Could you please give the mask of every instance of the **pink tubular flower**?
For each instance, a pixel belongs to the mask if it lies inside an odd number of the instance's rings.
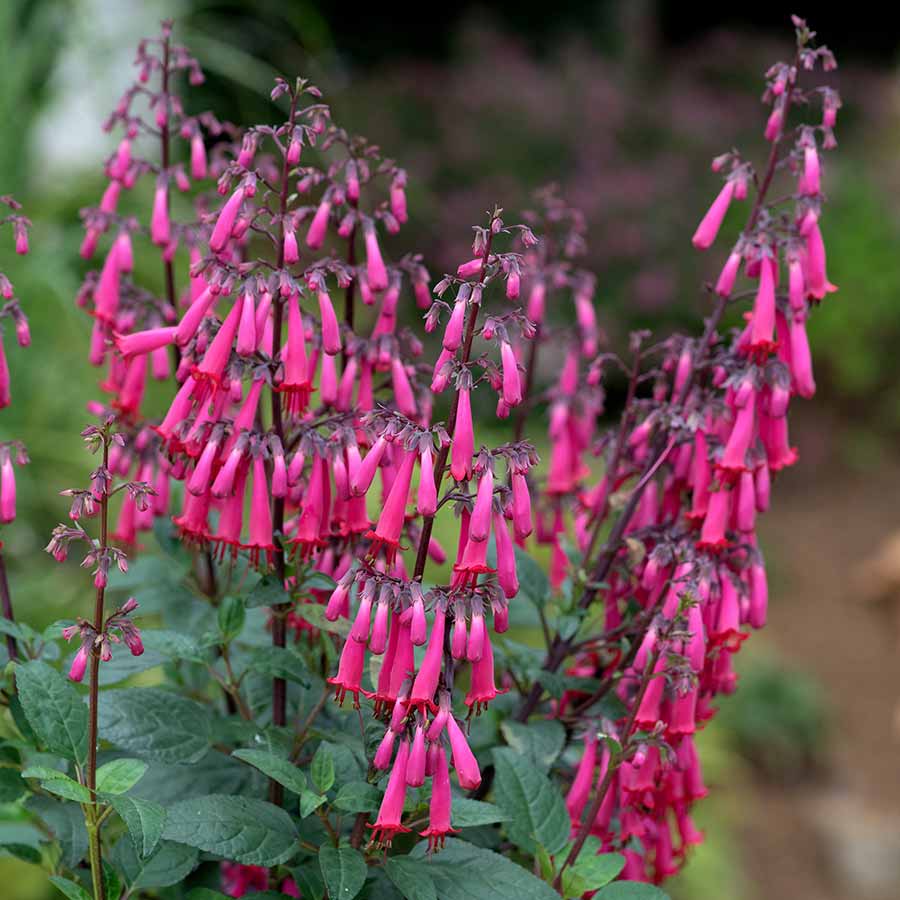
[[[497,576],[498,582],[506,598],[511,599],[517,595],[519,589],[514,548],[505,518],[500,511],[494,511],[493,516],[493,523],[496,547],[497,561]]]
[[[370,221],[364,225],[364,234],[367,262],[367,273],[369,286],[373,292],[384,291],[388,286],[388,278],[378,242],[375,227]]]
[[[410,749],[407,741],[403,739],[400,743],[385,793],[375,823],[367,826],[372,829],[373,841],[390,847],[393,838],[397,833],[410,832],[409,828],[402,826],[401,822],[406,793],[406,772]]]
[[[201,180],[207,178],[207,159],[206,150],[202,134],[198,130],[191,136],[190,149],[191,174],[194,179]]]
[[[328,679],[328,683],[335,686],[337,699],[342,704],[348,691],[353,694],[355,707],[359,705],[359,695],[365,659],[366,645],[349,637],[345,641],[341,655],[337,675]]]
[[[120,353],[127,359],[139,355],[144,355],[160,348],[168,346],[174,342],[177,329],[175,326],[155,328],[126,335],[115,335],[116,346]]]
[[[455,352],[461,344],[467,306],[465,297],[456,300],[445,330],[442,342],[443,349],[450,353]]]
[[[89,646],[83,643],[77,652],[74,658],[68,673],[68,678],[75,682],[81,682],[86,672],[89,655]]]
[[[392,562],[399,547],[399,542],[405,519],[405,511],[408,500],[416,454],[412,451],[403,451],[403,457],[375,529],[366,535],[373,541],[369,552],[374,556],[383,548],[388,562]]]
[[[776,349],[777,343],[774,338],[775,332],[775,262],[767,257],[763,257],[760,262],[759,286],[754,305],[751,324],[751,338],[748,352],[763,359]]]
[[[425,831],[420,832],[420,836],[428,838],[429,850],[434,851],[444,846],[445,839],[448,834],[457,833],[457,829],[451,828],[451,820],[452,802],[448,762],[444,748],[437,744],[437,750],[432,778],[432,787],[429,814],[429,826]]]
[[[250,550],[251,565],[258,566],[262,555],[267,556],[271,562],[271,556],[275,549],[273,541],[271,513],[269,503],[269,494],[264,462],[261,455],[257,455],[253,461],[253,483],[250,514],[249,541],[245,548]]]
[[[322,329],[322,347],[325,353],[333,356],[341,352],[341,344],[340,331],[331,298],[327,291],[320,290],[317,294],[320,312]]]
[[[465,737],[454,716],[451,714],[447,719],[446,725],[450,741],[453,763],[460,787],[464,790],[476,790],[481,783],[481,773],[474,755],[471,750]]]
[[[499,695],[507,691],[496,688],[494,681],[494,658],[493,651],[489,636],[485,629],[483,640],[483,647],[479,658],[472,662],[471,683],[470,688],[464,700],[466,706],[473,707],[478,711],[485,709],[489,703]]]
[[[311,221],[306,237],[306,244],[312,250],[316,250],[320,249],[324,242],[328,223],[331,211],[331,204],[328,199],[323,198],[316,211]]]
[[[209,243],[210,250],[217,254],[224,250],[232,234],[237,216],[245,196],[245,190],[242,185],[236,189],[222,208],[216,221]]]
[[[425,655],[414,682],[409,702],[415,706],[434,706],[433,699],[437,688],[442,666],[444,637],[446,625],[446,615],[441,609],[436,609],[434,622]]]
[[[433,450],[429,444],[420,453],[420,477],[417,496],[417,512],[422,516],[433,516],[437,509],[437,491],[435,482],[433,462]]]
[[[589,732],[584,738],[584,751],[579,762],[574,779],[565,801],[574,828],[576,828],[579,824],[593,785],[596,760],[597,739],[595,734]]]
[[[502,397],[507,406],[513,407],[519,405],[522,399],[522,388],[518,365],[512,345],[504,340],[501,344],[501,354],[503,385]]]
[[[476,498],[469,525],[469,539],[475,541],[486,541],[490,533],[490,529],[493,499],[493,475],[490,466],[486,466],[479,480]]]
[[[735,184],[734,180],[727,180],[704,217],[701,221],[692,239],[693,246],[699,249],[707,249],[711,246],[715,239],[734,194]]]
[[[466,387],[459,387],[457,413],[451,452],[451,476],[458,481],[470,480],[472,473],[472,458],[474,451],[474,437],[470,397],[470,390]]]
[[[8,524],[14,521],[16,517],[16,485],[14,469],[12,460],[8,452],[4,451],[2,455],[2,462],[0,462],[0,522]]]
[[[726,297],[731,295],[742,258],[741,254],[736,251],[732,251],[727,260],[720,274],[715,287],[715,291],[719,296]]]
[[[171,230],[168,207],[168,189],[166,184],[161,183],[156,186],[151,219],[151,240],[156,246],[164,247],[169,243],[171,236]]]

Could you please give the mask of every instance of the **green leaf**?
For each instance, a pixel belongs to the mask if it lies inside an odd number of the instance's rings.
[[[88,852],[88,837],[81,808],[73,803],[59,802],[47,797],[30,797],[25,805],[27,809],[42,820],[62,849],[64,862],[71,868],[75,868]]]
[[[174,804],[168,811],[163,837],[244,864],[270,867],[286,862],[296,851],[297,834],[293,822],[284,810],[270,803],[250,798],[219,795],[211,795]]]
[[[240,749],[234,751],[232,755],[236,758],[248,763],[295,794],[301,794],[306,786],[306,781],[302,772],[291,762],[267,751],[248,749]]]
[[[104,764],[97,769],[96,778],[96,785],[97,791],[104,794],[119,795],[126,793],[141,779],[148,769],[148,764],[142,760],[126,758],[120,758]]]
[[[366,880],[367,868],[364,856],[357,850],[348,847],[338,848],[323,846],[319,852],[318,859],[328,894],[329,900],[352,900],[358,894]]]
[[[471,900],[485,898],[492,900],[559,900],[559,896],[550,885],[537,878],[526,869],[500,855],[457,839],[447,839],[445,849],[428,859],[427,842],[420,842],[407,857],[393,857],[397,859],[406,859],[418,865],[416,871],[426,873],[433,881],[439,900]]]
[[[105,694],[99,709],[100,732],[107,740],[124,749],[155,760],[185,764],[197,762],[208,752],[210,740],[210,721],[207,709],[200,704],[174,693],[157,688],[130,688],[110,691]]]
[[[138,855],[142,857],[148,857],[156,847],[160,840],[166,819],[166,811],[164,807],[150,801],[133,797],[118,796],[112,798],[111,804],[126,825]]]
[[[121,878],[116,869],[110,864],[108,860],[102,859],[102,867],[104,887],[104,894],[107,900],[120,897],[123,889],[123,883]]]
[[[305,687],[309,687],[309,670],[300,654],[289,648],[269,646],[255,649],[249,659],[248,668],[257,673],[265,676],[283,678],[296,682]]]
[[[300,801],[300,814],[301,818],[305,818],[325,803],[327,798],[319,795],[307,790],[301,792]]]
[[[306,900],[322,900],[325,892],[324,882],[321,872],[316,862],[311,861],[291,870],[291,875],[300,891],[300,895]]]
[[[42,788],[52,794],[80,803],[90,803],[92,799],[91,793],[87,787],[77,782],[61,771],[43,766],[31,766],[22,771],[22,777],[39,780]]]
[[[374,812],[378,810],[381,799],[381,792],[373,785],[363,781],[355,781],[343,785],[339,790],[333,805],[339,809],[349,812]]]
[[[405,857],[388,857],[385,866],[385,872],[406,900],[438,900],[436,887],[427,870],[428,866]]]
[[[197,887],[189,891],[185,900],[229,900],[227,895],[212,889],[204,887]]]
[[[227,643],[239,636],[243,629],[246,618],[246,611],[243,600],[238,597],[225,597],[218,608],[218,624],[222,640]]]
[[[18,859],[32,864],[39,865],[42,861],[42,855],[39,849],[27,844],[22,844],[7,842],[0,844],[0,850]]]
[[[130,837],[123,836],[116,844],[112,852],[112,861],[124,877],[132,892],[142,889],[167,887],[179,883],[191,873],[198,864],[199,855],[196,849],[176,842],[161,841],[153,852],[145,859],[139,856]]]
[[[508,744],[519,753],[534,763],[537,767],[546,773],[565,745],[565,730],[560,721],[549,719],[547,720],[535,720],[526,724],[508,720],[501,723],[501,731]]]
[[[91,897],[87,890],[75,882],[60,876],[50,876],[49,881],[62,893],[70,900],[91,900]]]
[[[303,592],[314,590],[332,593],[337,585],[335,580],[325,573],[315,569],[311,569],[301,581],[300,588]]]
[[[311,762],[310,775],[314,785],[320,793],[324,794],[332,787],[335,781],[335,772],[334,759],[329,747],[324,743],[319,745]]]
[[[596,900],[670,900],[669,895],[655,886],[641,882],[627,881],[618,881],[606,886],[595,895]]]
[[[253,608],[263,606],[273,606],[291,601],[290,595],[285,591],[282,583],[277,577],[269,575],[263,577],[245,599],[244,604],[246,608]]]
[[[16,684],[26,719],[33,730],[50,751],[77,762],[83,762],[87,755],[88,733],[88,709],[75,689],[59,672],[42,662],[36,660],[16,667]]]
[[[493,804],[461,797],[454,797],[452,801],[452,825],[456,828],[476,827],[509,820],[509,816],[499,807]]]
[[[353,623],[348,619],[340,618],[334,621],[330,621],[325,618],[325,607],[317,603],[300,603],[295,606],[294,613],[321,631],[332,633],[344,637],[348,635]]]
[[[571,826],[570,820],[562,795],[544,774],[539,771],[525,758],[510,748],[494,748],[493,753],[496,773],[495,798],[498,804],[512,819],[506,826],[510,838],[515,844],[530,853],[535,853],[535,842],[543,845],[550,854],[558,852],[567,842]]]
[[[199,661],[204,660],[204,655],[195,640],[179,632],[162,629],[142,629],[142,637],[146,651],[152,650],[160,656],[169,659]]]
[[[590,891],[595,891],[608,884],[620,874],[625,864],[625,858],[619,853],[606,853],[598,854],[586,845],[574,865],[565,870],[562,884],[565,896],[577,898]]]
[[[551,596],[551,588],[549,580],[544,570],[536,560],[527,552],[517,546],[515,547],[516,569],[519,582],[519,590],[517,598],[524,598],[539,608],[543,607]]]
[[[18,771],[10,768],[0,768],[0,803],[7,803],[14,802],[20,798],[26,791],[27,787]]]

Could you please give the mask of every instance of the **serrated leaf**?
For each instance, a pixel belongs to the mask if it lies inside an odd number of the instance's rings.
[[[99,708],[100,733],[110,742],[128,751],[163,762],[187,764],[196,762],[209,752],[210,724],[208,711],[204,706],[177,694],[157,688],[128,688],[106,692]]]
[[[231,753],[234,757],[250,764],[295,794],[301,794],[306,787],[306,781],[302,772],[291,762],[267,751],[248,749],[239,749]]]
[[[63,877],[62,876],[50,876],[49,881],[62,893],[70,900],[91,900],[91,897],[87,890],[75,882]]]
[[[92,799],[91,793],[87,787],[77,782],[61,771],[43,766],[31,766],[22,771],[22,778],[37,779],[44,790],[57,796],[80,803],[90,803]]]
[[[295,606],[294,613],[321,631],[332,633],[344,637],[348,636],[352,625],[350,620],[342,618],[332,621],[325,618],[325,607],[317,603],[300,603]]]
[[[560,850],[567,842],[571,826],[570,819],[562,795],[554,784],[525,758],[510,748],[494,748],[493,753],[495,765],[495,798],[497,803],[512,819],[505,826],[510,839],[518,846],[530,853],[534,853],[535,842],[543,845],[551,855]]]
[[[300,801],[300,814],[301,818],[305,818],[325,803],[327,798],[319,795],[307,790],[301,792]]]
[[[126,793],[141,779],[148,769],[148,764],[142,760],[126,758],[119,758],[104,764],[97,769],[96,778],[96,788],[98,792],[111,795],[120,795]]]
[[[559,900],[559,896],[550,885],[540,880],[527,870],[501,855],[457,839],[447,839],[445,849],[428,859],[427,842],[420,842],[406,858],[417,863],[433,881],[439,900],[482,900]]]
[[[191,873],[198,864],[199,854],[195,848],[175,842],[161,841],[153,852],[147,858],[141,858],[135,849],[131,836],[123,836],[113,848],[112,861],[124,877],[132,892],[142,889],[160,888],[178,884]]]
[[[619,881],[608,885],[594,895],[597,900],[670,900],[669,895],[657,887],[643,882],[625,881]]]
[[[253,672],[270,677],[284,678],[295,682],[304,687],[309,687],[309,671],[303,658],[294,649],[271,646],[256,648],[249,657],[248,668]]]
[[[378,810],[382,796],[378,788],[371,784],[361,781],[355,781],[344,785],[340,788],[333,804],[336,808],[349,812],[374,812]]]
[[[352,900],[358,894],[366,880],[367,868],[364,856],[357,850],[348,847],[338,848],[324,846],[320,849],[318,857],[320,867],[328,894],[329,900]]]
[[[26,808],[43,821],[55,839],[61,846],[65,863],[72,869],[84,858],[88,848],[88,837],[81,808],[73,803],[59,802],[47,797],[31,797],[25,804]]]
[[[295,826],[286,812],[273,804],[251,798],[212,795],[180,802],[169,808],[164,833],[165,838],[248,865],[273,866],[286,862],[295,852],[297,839]]]
[[[112,797],[111,804],[127,827],[136,851],[140,857],[148,857],[154,850],[160,841],[166,819],[166,811],[164,807],[150,801],[130,796]]]
[[[19,772],[11,768],[0,768],[0,803],[9,803],[18,800],[26,791],[27,787],[22,778]]]
[[[427,870],[428,866],[416,860],[412,860],[406,857],[388,857],[384,868],[387,875],[406,900],[439,900],[435,885]]]
[[[146,650],[151,650],[168,659],[180,659],[196,661],[203,659],[203,654],[194,639],[175,631],[162,629],[142,630],[142,637]]]
[[[243,629],[246,619],[246,610],[243,600],[238,597],[225,597],[218,608],[217,619],[221,637],[224,642],[228,642],[238,637]]]
[[[619,853],[602,853],[590,852],[591,848],[585,846],[574,865],[565,870],[562,884],[565,896],[579,897],[588,892],[596,891],[613,881],[621,872],[625,864],[625,858]]]
[[[303,579],[300,585],[301,591],[308,591],[315,590],[329,593],[333,592],[337,585],[336,581],[328,575],[316,569],[312,569]]]
[[[244,600],[245,607],[249,609],[262,606],[273,606],[291,601],[290,595],[284,590],[283,584],[276,576],[264,576]]]
[[[19,696],[26,719],[36,735],[50,751],[77,762],[83,762],[87,755],[88,735],[88,709],[75,689],[59,672],[42,662],[36,660],[16,667],[16,682]]]
[[[461,797],[454,797],[452,801],[452,826],[456,828],[479,827],[509,820],[509,815],[498,806],[493,804]]]
[[[519,753],[529,759],[544,772],[547,772],[562,750],[566,739],[565,730],[561,723],[556,720],[549,719],[532,721],[526,724],[508,720],[501,723],[501,731],[508,744]]]
[[[301,897],[305,900],[322,900],[325,892],[324,881],[317,862],[310,862],[291,870],[291,875],[300,892]]]
[[[319,793],[324,794],[332,787],[335,781],[335,772],[334,759],[329,747],[323,743],[317,749],[310,766],[310,775],[313,783]]]

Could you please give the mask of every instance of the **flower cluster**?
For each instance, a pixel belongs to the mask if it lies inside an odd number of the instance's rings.
[[[571,509],[575,532],[566,538],[590,574],[572,604],[584,610],[603,592],[604,628],[572,657],[560,652],[570,676],[600,679],[598,691],[569,689],[557,704],[556,715],[583,730],[584,750],[567,798],[576,842],[594,834],[604,848],[621,850],[627,859],[624,878],[659,882],[677,872],[688,848],[703,839],[689,818],[692,803],[706,794],[693,736],[715,713],[715,697],[735,691],[733,660],[749,630],[765,625],[768,595],[764,562],[756,537],[756,517],[769,508],[772,478],[798,460],[788,436],[787,413],[792,396],[811,397],[815,390],[805,323],[811,310],[831,291],[819,222],[822,206],[820,150],[832,148],[837,96],[826,86],[807,92],[798,84],[801,71],[835,67],[828,48],[815,48],[806,25],[797,19],[798,53],[794,65],[779,64],[769,72],[764,100],[773,107],[764,136],[772,145],[767,169],[759,174],[734,151],[714,160],[713,167],[726,181],[692,239],[698,249],[712,246],[730,204],[746,199],[749,183],[758,186],[748,219],[712,291],[718,305],[701,340],[678,336],[648,347],[645,334],[634,336],[632,363],[621,363],[631,382],[619,429],[600,438],[596,445],[605,462],[602,479],[593,485],[583,459],[588,446],[570,440],[558,471],[571,479],[558,485],[552,463],[541,508],[550,507],[553,526],[538,530],[539,539],[558,542],[565,508]],[[717,332],[725,311],[747,295],[753,307],[730,335]],[[818,96],[823,115],[820,124],[788,126],[791,108],[812,106]],[[794,184],[786,200],[769,201],[768,190],[777,171]],[[580,575],[565,553],[557,553],[556,584]],[[559,388],[561,397],[575,397],[580,382],[564,373]],[[613,518],[612,539],[596,554],[598,529]],[[611,687],[619,713],[602,705]],[[742,272],[750,287],[745,292],[735,283]],[[599,360],[601,374],[610,360]],[[640,388],[650,382],[649,397]]]
[[[13,521],[16,515],[16,487],[14,465],[28,464],[28,457],[24,445],[18,441],[0,441],[0,522],[7,524]],[[31,340],[28,321],[14,292],[13,286],[7,276],[0,272],[0,296],[4,302],[0,310],[0,321],[7,319],[13,322],[19,347],[29,347]],[[32,223],[20,213],[21,205],[10,196],[1,196],[0,202],[11,210],[10,214],[0,220],[0,226],[8,224],[13,228],[16,254],[26,255],[29,249],[27,229]],[[0,331],[0,410],[11,404],[10,373]]]
[[[203,291],[199,280],[183,278],[187,287],[179,298],[176,271],[181,252],[193,263],[199,259],[209,234],[201,219],[208,202],[208,191],[227,162],[224,155],[237,132],[208,113],[187,114],[176,84],[185,73],[191,87],[203,83],[200,65],[185,48],[171,42],[171,23],[164,21],[159,38],[142,41],[136,54],[137,79],[125,92],[104,124],[104,131],[122,130],[123,136],[104,166],[108,183],[98,207],[81,210],[86,233],[80,251],[85,260],[95,256],[102,240],[109,244],[101,268],[87,273],[76,302],[94,318],[89,358],[92,365],[108,367],[100,386],[109,400],[89,404],[90,411],[102,418],[115,414],[124,443],[114,445],[110,466],[117,475],[155,484],[157,500],[139,510],[130,496],[124,498],[113,534],[121,544],[134,545],[138,533],[152,528],[154,516],[166,515],[169,503],[169,465],[143,408],[148,378],[166,381],[180,357],[169,350],[180,306],[191,303]],[[134,276],[134,240],[145,240],[158,249],[162,265],[163,293],[152,290]],[[152,182],[152,196],[147,213],[136,215],[125,210],[127,196],[140,197],[145,182]],[[214,142],[210,153],[207,142]]]

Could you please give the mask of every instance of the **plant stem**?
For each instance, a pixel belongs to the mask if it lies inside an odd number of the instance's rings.
[[[95,793],[96,785],[98,730],[99,680],[100,654],[101,650],[100,641],[96,640],[91,650],[89,682],[89,707],[88,756],[86,774],[87,786],[91,794],[90,814],[86,823],[89,837],[90,859],[95,900],[105,900],[100,834],[100,825],[98,821],[99,810]],[[104,480],[104,491],[100,499],[100,559],[103,560],[108,546],[108,483]],[[104,620],[105,587],[100,586],[96,591],[93,620],[93,628],[98,638],[103,632]],[[105,432],[103,442],[103,465],[104,475],[108,472],[110,434]]]
[[[2,552],[0,552],[0,601],[2,601],[2,613],[4,618],[10,622],[15,622],[11,597],[4,558]],[[6,646],[9,659],[14,661],[19,658],[18,649],[15,638],[11,634],[6,634]]]
[[[275,570],[280,586],[284,586],[286,569],[283,539],[285,504],[284,497],[275,497],[272,506],[274,557]],[[284,219],[288,207],[289,185],[288,179],[289,165],[285,149],[281,173],[278,232],[277,267],[280,271],[284,266]],[[286,682],[284,678],[274,677],[272,687],[272,724],[277,727],[285,727],[287,720],[287,697]],[[286,617],[291,607],[290,602],[273,606],[272,633],[272,646],[282,648],[286,647]],[[281,350],[284,300],[277,291],[273,306],[273,353],[277,355]],[[284,447],[285,441],[281,397],[279,392],[271,390],[272,423],[275,433]],[[274,780],[270,780],[269,795],[271,803],[282,805],[284,798],[284,787]],[[297,90],[292,89],[287,133],[292,134],[298,98]]]

